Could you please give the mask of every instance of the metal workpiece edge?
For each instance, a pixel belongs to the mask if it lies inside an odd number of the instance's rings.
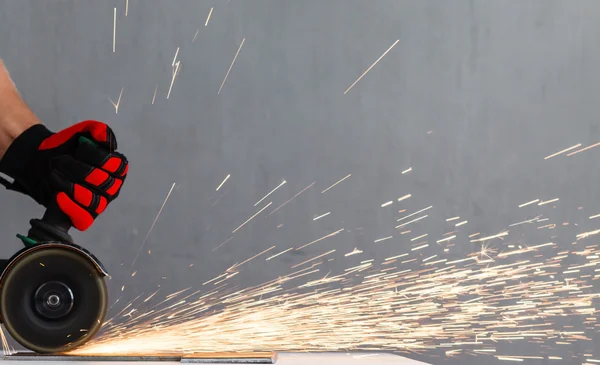
[[[275,364],[277,360],[277,352],[272,352],[266,353],[223,353],[213,354],[209,353],[193,354],[187,354],[183,356],[180,361],[182,363],[197,363],[220,364]]]
[[[140,355],[84,355],[19,353],[3,356],[3,360],[24,361],[78,361],[111,362],[171,362],[188,363],[221,364],[275,364],[277,360],[277,353],[273,352],[271,353],[210,353],[188,354]]]

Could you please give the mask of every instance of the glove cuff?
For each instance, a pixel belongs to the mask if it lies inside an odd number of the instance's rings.
[[[36,124],[23,132],[13,141],[0,161],[0,171],[14,179],[18,180],[26,176],[31,174],[30,169],[37,169],[40,167],[35,166],[36,154],[39,146],[43,140],[54,134],[46,128],[43,124]]]

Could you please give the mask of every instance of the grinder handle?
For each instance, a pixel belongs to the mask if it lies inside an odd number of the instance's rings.
[[[53,201],[47,208],[41,220],[45,223],[49,224],[55,227],[59,230],[68,233],[72,225],[70,218],[58,207],[57,201]]]
[[[64,213],[60,209],[54,200],[47,208],[42,218],[43,219],[34,219],[30,220],[31,227],[28,233],[28,238],[33,240],[37,243],[47,241],[56,241],[72,243],[73,239],[68,232],[72,226],[70,218]]]

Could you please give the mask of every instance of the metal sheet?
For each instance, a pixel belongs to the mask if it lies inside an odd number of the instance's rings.
[[[426,363],[392,354],[359,352],[355,353],[351,352],[325,353],[307,353],[279,352],[277,355],[277,365],[306,365],[310,364],[321,365],[422,365],[428,365]],[[102,365],[103,361],[91,356],[79,357],[85,361],[80,365]],[[1,365],[16,365],[25,364],[12,356],[6,356]],[[113,365],[124,365],[131,364],[131,357],[127,357],[123,360],[119,361],[112,361],[117,357],[113,356],[109,358]],[[157,359],[152,359],[149,361],[141,361],[134,365],[151,365],[156,363],[156,361],[160,361],[160,357]],[[46,361],[38,355],[33,360],[37,360],[39,364],[51,364],[51,361]],[[176,365],[180,360],[164,363],[164,365]],[[64,356],[54,355],[55,360],[65,360]],[[30,352],[21,354],[21,355],[36,356],[36,355]],[[181,354],[176,354],[179,360]],[[484,363],[486,358],[479,362]]]
[[[181,359],[180,363],[197,363],[220,364],[275,364],[277,357],[277,353],[273,352],[250,352],[248,353],[205,353],[185,354]]]
[[[4,360],[35,361],[108,361],[116,362],[133,361],[158,362],[178,362],[182,359],[180,355],[146,355],[148,356],[141,355],[121,356],[99,355],[92,356],[72,355],[50,354],[22,353],[18,353],[11,355],[5,355]]]
[[[277,357],[277,353],[273,352],[226,353],[222,353],[214,352],[215,353],[175,354],[147,355],[77,355],[55,354],[19,353],[4,356],[4,360],[31,361],[76,361],[99,362],[170,362],[193,363],[218,364],[275,364]]]

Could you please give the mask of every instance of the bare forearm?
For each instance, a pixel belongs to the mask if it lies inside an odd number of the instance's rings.
[[[24,131],[30,127],[41,122],[36,115],[29,109],[19,94],[11,78],[1,59],[0,62],[0,160],[12,142]]]

